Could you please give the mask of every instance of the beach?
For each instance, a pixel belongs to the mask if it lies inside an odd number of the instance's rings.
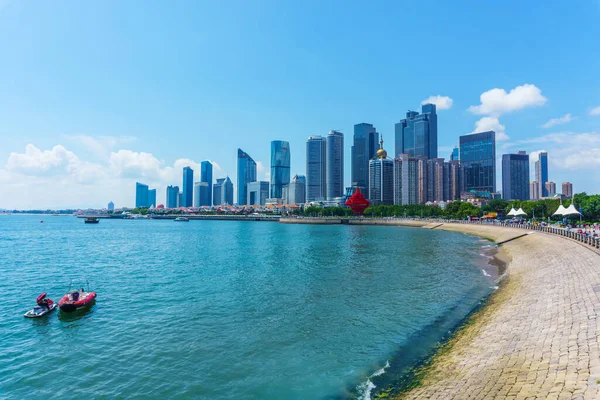
[[[521,399],[598,398],[600,394],[600,324],[597,317],[600,312],[600,255],[598,251],[573,240],[537,231],[531,234],[502,245],[497,256],[508,262],[507,274],[500,287],[480,310],[473,314],[457,332],[417,373],[411,388],[398,397],[405,399],[461,399],[470,398]],[[485,237],[499,242],[524,234],[524,229],[479,225],[445,223],[437,228]]]

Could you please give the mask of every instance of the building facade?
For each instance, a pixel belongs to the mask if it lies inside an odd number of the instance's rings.
[[[363,193],[368,186],[369,176],[369,161],[374,158],[377,150],[378,150],[379,134],[376,129],[372,124],[364,123],[354,125],[353,144],[351,148],[351,186],[360,188]]]
[[[269,198],[269,181],[256,181],[248,183],[248,187],[246,205],[256,205],[260,206],[266,204],[266,199]]]
[[[418,175],[419,171],[418,164],[418,159],[406,154],[400,154],[394,161],[394,204],[398,205],[419,204],[418,191]]]
[[[459,147],[457,146],[455,146],[452,151],[452,152],[450,156],[450,161],[459,161]]]
[[[375,156],[369,163],[369,181],[368,190],[370,202],[375,205],[390,205],[394,204],[394,160],[387,158],[387,153],[383,148],[383,140],[380,140],[380,147]]]
[[[208,196],[201,200],[200,206],[212,206],[213,180],[213,167],[211,162],[207,161],[203,161],[201,164],[201,177],[200,181],[208,183]]]
[[[183,197],[183,202],[182,207],[193,207],[193,170],[189,166],[183,167],[183,183],[182,187]]]
[[[395,124],[395,155],[404,154],[415,157],[437,158],[437,119],[436,106],[433,104],[423,104],[421,114],[415,111],[407,111],[406,118]]]
[[[573,187],[572,183],[568,182],[563,182],[562,185],[562,192],[563,196],[570,197],[574,196],[573,195]]]
[[[166,191],[166,205],[165,203],[166,208],[172,208],[170,209],[176,208],[178,207],[178,203],[179,187],[177,186],[167,186]]]
[[[502,198],[507,201],[518,200],[528,200],[530,197],[530,192],[529,179],[530,175],[529,166],[529,156],[525,151],[520,151],[516,154],[506,154],[502,155]]]
[[[460,162],[463,169],[464,178],[463,181],[463,190],[466,191],[474,190],[480,192],[485,192],[496,193],[496,164],[495,131],[487,131],[460,136]]]
[[[245,205],[247,200],[247,184],[251,182],[255,182],[257,179],[257,169],[256,162],[245,152],[238,148],[238,177],[237,175],[238,183],[238,190],[237,194],[238,200],[238,205]]]
[[[547,193],[547,197],[554,196],[556,193],[556,185],[554,182],[550,181],[545,183],[545,188]]]
[[[539,198],[539,193],[538,182],[536,181],[530,181],[529,186],[529,192],[530,196],[529,199],[532,200],[538,200]]]
[[[157,197],[156,193],[156,189],[151,189],[149,190],[148,191],[148,203],[147,207],[156,207],[156,201]]]
[[[291,159],[289,142],[285,141],[276,140],[271,142],[271,182],[270,189],[272,198],[281,198],[283,186],[290,182],[290,165]]]
[[[136,183],[136,195],[135,206],[136,208],[140,208],[149,207],[148,202],[148,185],[137,182]]]
[[[233,205],[233,184],[228,176],[225,178],[221,178],[217,179],[216,183],[213,187],[213,202],[215,206],[224,205]]]
[[[327,178],[326,171],[326,159],[327,155],[326,148],[326,139],[321,136],[310,136],[306,143],[306,195],[307,201],[323,201],[326,197],[326,182]]]
[[[285,188],[285,194],[286,192],[285,201],[286,204],[303,204],[306,202],[305,189],[305,185],[298,175],[295,175],[290,182]]]
[[[194,199],[193,203],[196,208],[206,205],[209,199],[209,186],[207,182],[194,182]]]
[[[538,182],[538,198],[548,197],[548,192],[545,185],[548,180],[548,156],[547,152],[542,152],[538,154],[538,159],[535,163],[535,174],[536,182]]]
[[[115,207],[114,208],[114,204],[111,200],[108,204],[107,210],[110,211],[114,211]]]
[[[343,133],[331,130],[327,136],[326,141],[327,142],[326,147],[326,197],[328,201],[331,201],[344,196],[344,138]]]

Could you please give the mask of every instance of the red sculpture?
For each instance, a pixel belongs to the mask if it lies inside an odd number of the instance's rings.
[[[361,193],[359,188],[357,188],[354,194],[347,200],[345,204],[350,207],[353,211],[355,215],[362,215],[367,207],[371,204]]]

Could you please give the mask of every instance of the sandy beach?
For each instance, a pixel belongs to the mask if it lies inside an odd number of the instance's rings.
[[[569,398],[594,399],[600,397],[600,324],[597,319],[600,312],[600,252],[572,240],[540,232],[535,233],[502,245],[500,255],[509,261],[506,279],[484,307],[472,316],[448,343],[418,372],[414,387],[399,397],[410,399],[492,399],[548,399]],[[479,225],[444,224],[437,228],[473,234],[499,242],[523,234],[525,230],[519,229]]]

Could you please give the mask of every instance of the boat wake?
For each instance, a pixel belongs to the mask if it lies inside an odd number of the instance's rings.
[[[380,376],[385,373],[385,370],[390,367],[389,361],[386,361],[386,365],[379,369],[369,376],[366,381],[358,385],[356,389],[358,393],[358,399],[363,400],[371,400],[371,394],[372,390],[376,388],[376,385],[370,379],[375,377]]]

